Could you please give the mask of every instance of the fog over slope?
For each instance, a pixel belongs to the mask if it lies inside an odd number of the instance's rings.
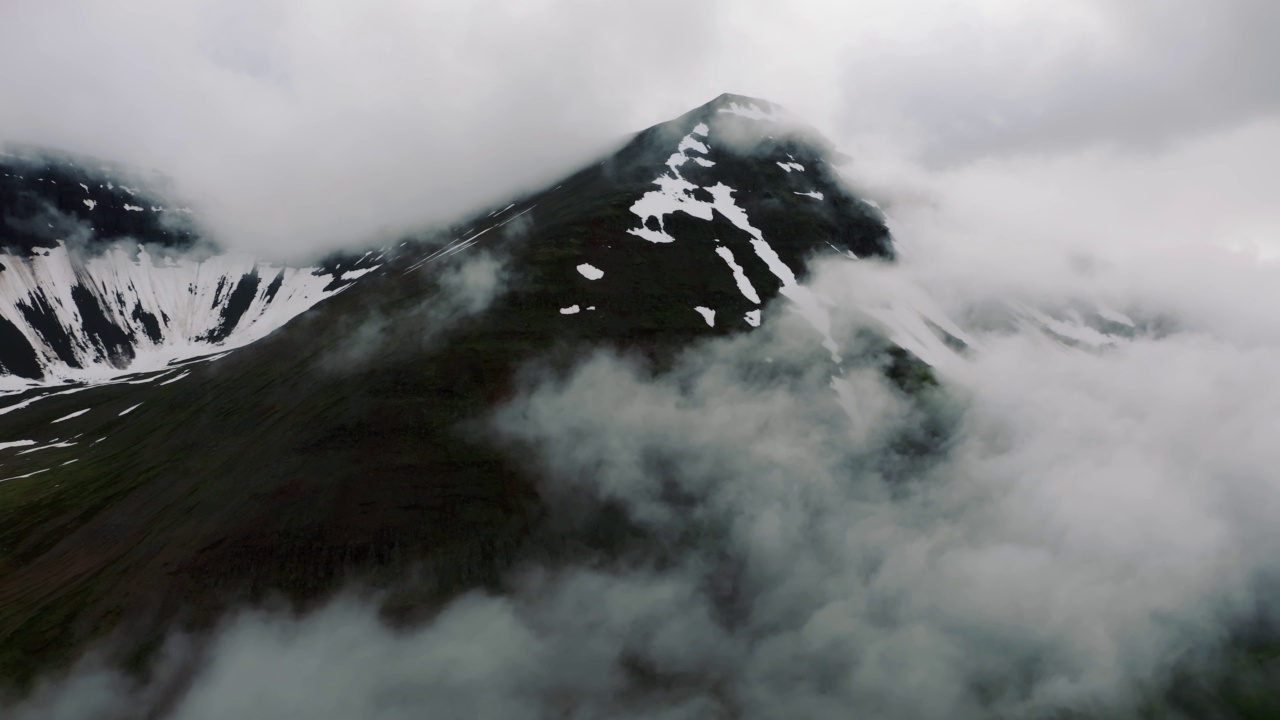
[[[1272,523],[1280,498],[1274,477],[1280,350],[1274,340],[1244,339],[1183,314],[1172,327],[1099,350],[1067,347],[1034,329],[975,331],[972,351],[945,364],[942,387],[914,406],[874,368],[850,371],[838,396],[812,329],[797,316],[775,306],[758,333],[700,345],[666,376],[653,377],[628,358],[601,354],[564,376],[537,378],[492,418],[491,427],[544,468],[552,522],[572,536],[605,505],[617,509],[615,550],[518,568],[505,594],[472,593],[452,603],[427,625],[397,633],[378,624],[376,604],[352,597],[304,619],[252,610],[230,620],[194,666],[200,669],[173,717],[281,716],[400,718],[429,712],[480,717],[712,717],[843,716],[853,712],[880,717],[986,717],[1069,710],[1107,716],[1162,705],[1175,668],[1208,683],[1230,669],[1225,648],[1240,635],[1262,640],[1277,604],[1273,581],[1280,544]],[[859,309],[923,297],[914,270],[836,262],[819,268],[811,286],[837,303],[833,332],[846,354],[857,354],[859,329],[878,325]],[[28,700],[18,717],[47,717],[55,706],[76,717],[114,707],[128,715],[154,702],[153,693],[90,666]],[[1145,302],[1153,312],[1175,314],[1177,299],[1145,292],[1117,299]],[[963,298],[975,319],[997,299],[971,288]],[[941,453],[917,453],[940,438]]]
[[[543,468],[553,517],[570,530],[584,505],[607,504],[625,528],[615,554],[521,567],[506,594],[471,593],[423,626],[398,633],[378,624],[376,603],[356,594],[304,619],[247,609],[199,653],[172,639],[172,668],[199,668],[186,694],[176,699],[87,662],[12,710],[19,718],[132,716],[161,706],[174,717],[279,716],[401,718],[432,714],[483,717],[984,717],[1063,711],[1122,716],[1161,704],[1178,671],[1207,682],[1236,672],[1224,648],[1275,623],[1280,494],[1280,323],[1278,90],[1262,29],[1278,19],[1267,2],[1074,4],[1071,10],[1026,9],[996,2],[809,4],[785,14],[762,2],[607,12],[555,1],[517,15],[508,7],[310,11],[281,3],[228,19],[199,2],[176,6],[162,24],[87,6],[54,12],[19,2],[0,12],[7,54],[27,36],[66,38],[67,55],[37,75],[6,74],[0,131],[161,165],[215,208],[225,237],[300,253],[453,213],[572,165],[599,143],[730,89],[774,99],[830,133],[855,159],[846,177],[885,208],[903,255],[897,268],[835,262],[817,268],[809,287],[833,301],[834,335],[851,354],[877,321],[867,309],[931,304],[969,331],[974,343],[937,366],[942,385],[917,409],[871,368],[849,374],[838,396],[810,327],[778,306],[756,334],[699,345],[669,374],[653,378],[626,357],[596,356],[563,376],[536,376],[487,426]],[[1042,308],[1099,310],[1133,321],[1132,338],[1100,346],[1075,345],[1009,318],[1008,302]],[[104,102],[101,123],[85,124],[94,73],[124,69],[139,79],[132,91],[154,115],[143,133],[125,102]],[[157,105],[160,86],[242,107],[208,119],[183,100]],[[940,452],[919,459],[903,442],[941,438]],[[84,31],[96,22],[119,29],[109,49]],[[162,68],[149,55],[182,60]]]

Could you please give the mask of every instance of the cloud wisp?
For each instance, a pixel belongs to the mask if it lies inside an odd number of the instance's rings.
[[[443,335],[467,319],[484,311],[505,290],[508,270],[506,260],[490,252],[481,251],[443,260],[420,284],[419,295],[413,302],[392,312],[381,311],[375,304],[358,310],[340,320],[347,328],[339,336],[341,342],[330,347],[315,360],[316,367],[324,373],[341,374],[367,368],[393,351],[397,357],[425,351],[440,341]]]

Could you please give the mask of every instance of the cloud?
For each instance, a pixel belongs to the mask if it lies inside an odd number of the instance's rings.
[[[21,0],[0,9],[0,62],[17,69],[1,79],[0,137],[41,143],[167,172],[224,244],[274,255],[302,256],[339,247],[377,243],[406,230],[453,219],[570,171],[630,132],[670,118],[727,90],[778,100],[852,150],[855,138],[874,138],[874,145],[913,153],[930,163],[965,164],[991,156],[1070,150],[1101,143],[1141,150],[1274,115],[1280,91],[1262,69],[1275,64],[1267,34],[1277,10],[1263,0],[1233,0],[1205,8],[1201,3],[1083,3],[1030,6],[994,0],[834,3],[688,3],[602,4],[570,0],[419,4],[254,2],[75,2],[52,5]]]
[[[131,689],[118,672],[105,668],[83,665],[77,667],[64,683],[46,683],[19,705],[6,708],[14,720],[81,720],[85,718],[124,717],[136,702],[130,693]]]
[[[157,658],[145,681],[138,677],[127,676],[118,670],[118,659],[98,651],[91,652],[63,672],[43,678],[26,698],[14,704],[11,698],[0,696],[0,711],[13,720],[118,720],[161,716],[180,698],[197,660],[196,647],[189,636],[175,632],[164,641],[157,653]]]
[[[936,297],[983,294],[993,298],[1048,300],[1070,296],[1140,311],[1158,304],[1164,313],[1242,345],[1274,342],[1278,327],[1269,308],[1274,306],[1280,244],[1280,213],[1267,198],[1280,187],[1280,121],[1264,120],[1183,142],[1160,153],[1133,155],[1096,150],[1045,156],[996,158],[943,170],[929,170],[882,154],[867,156],[852,169],[852,183],[884,206],[901,253],[920,284]],[[952,305],[951,313],[964,313],[964,308]]]
[[[886,128],[891,123],[908,123],[915,130],[925,156],[933,163],[965,162],[992,155],[1069,150],[1097,144],[1114,149],[1146,151],[1187,137],[1223,129],[1274,114],[1280,107],[1280,86],[1256,70],[1275,61],[1275,51],[1264,30],[1280,19],[1274,4],[1250,0],[1238,0],[1210,8],[1194,2],[1080,3],[1052,8],[941,13],[950,26],[926,20],[916,43],[877,38],[848,50],[843,81],[849,103],[842,112],[847,123]]]
[[[175,3],[74,3],[53,8],[23,1],[0,10],[2,60],[32,69],[5,77],[3,93],[14,100],[0,110],[0,134],[163,170],[202,207],[222,242],[241,248],[290,254],[372,242],[404,229],[454,219],[509,194],[568,172],[633,128],[630,115],[664,79],[709,50],[695,36],[711,10],[657,2],[642,10],[575,2],[552,2],[518,6],[495,2],[418,5],[375,3],[357,8],[343,3],[215,3],[189,0]],[[623,38],[592,31],[602,24],[628,29]],[[672,45],[665,53],[645,53],[653,37]]]
[[[467,318],[483,312],[506,288],[507,269],[506,260],[486,251],[443,258],[430,266],[431,274],[425,267],[417,271],[424,279],[414,288],[416,296],[411,303],[388,313],[377,304],[358,309],[341,320],[347,327],[339,336],[341,341],[316,358],[317,367],[328,373],[347,373],[393,356],[402,357],[406,354],[423,352],[440,341],[441,337]]]
[[[964,413],[941,458],[925,466],[897,462],[894,438],[920,422],[873,373],[852,373],[853,411],[871,416],[872,436],[851,433],[832,396],[826,371],[809,366],[773,374],[785,349],[769,343],[754,350],[747,341],[693,356],[673,376],[654,379],[625,362],[601,356],[566,381],[538,386],[504,417],[503,426],[532,443],[566,493],[617,503],[660,547],[643,556],[710,606],[705,634],[724,633],[742,644],[730,667],[717,669],[745,716],[772,717],[791,707],[810,717],[857,713],[898,717],[973,717],[1086,709],[1128,714],[1160,698],[1170,671],[1192,652],[1208,658],[1237,625],[1250,623],[1254,583],[1271,571],[1275,540],[1264,541],[1266,517],[1245,507],[1274,507],[1280,498],[1269,475],[1278,457],[1262,439],[1274,419],[1277,348],[1242,350],[1207,333],[1189,332],[1162,339],[1141,338],[1104,355],[1068,350],[1033,335],[983,337],[983,350],[948,378]],[[827,269],[816,285],[827,292],[863,285],[874,269]]]

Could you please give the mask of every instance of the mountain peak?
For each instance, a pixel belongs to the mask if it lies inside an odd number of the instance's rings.
[[[729,121],[734,122],[742,120],[766,121],[765,125],[754,129],[759,132],[765,131],[774,132],[776,128],[770,127],[775,123],[781,123],[789,129],[793,126],[801,127],[797,119],[781,106],[768,100],[730,93],[723,93],[715,98],[662,125],[671,124],[682,125],[692,122],[703,122],[713,126]]]
[[[724,93],[700,107],[718,113],[727,113],[755,119],[784,119],[790,116],[782,106],[765,99],[730,93]]]
[[[45,383],[138,371],[256,340],[378,264],[369,254],[350,267],[293,269],[263,265],[253,258],[212,257],[196,262],[151,262],[161,250],[190,248],[198,239],[191,231],[175,229],[191,210],[173,207],[158,193],[127,178],[117,167],[42,149],[0,156],[0,202],[7,210],[0,232],[0,369],[5,384]],[[601,269],[641,263],[658,275],[678,276],[703,262],[690,259],[705,254],[713,267],[728,273],[742,257],[751,257],[735,286],[757,288],[737,294],[732,277],[701,280],[702,289],[687,298],[691,308],[719,309],[719,328],[758,325],[758,307],[779,288],[790,288],[804,273],[807,256],[832,249],[860,257],[893,257],[887,232],[875,209],[850,195],[834,170],[832,145],[777,104],[759,98],[725,93],[679,117],[641,132],[621,151],[514,210],[513,214],[541,206],[529,219],[551,226],[606,228],[620,238],[582,246],[584,260]],[[475,220],[476,229],[495,226],[502,214]],[[617,307],[638,301],[634,294],[612,298]],[[729,296],[711,300],[724,282]],[[752,244],[770,249],[759,259]],[[693,325],[706,324],[690,309]],[[675,243],[677,250],[647,248]],[[379,257],[398,254],[385,247]],[[564,242],[582,241],[573,233]]]
[[[834,144],[817,130],[780,105],[765,99],[730,93],[724,93],[674,119],[654,126],[642,133],[656,136],[666,143],[671,138],[678,139],[703,124],[722,146],[730,146],[739,154],[761,157],[799,155],[832,164],[841,164],[849,159],[836,151]]]

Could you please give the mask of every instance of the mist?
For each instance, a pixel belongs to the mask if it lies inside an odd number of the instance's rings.
[[[388,314],[373,307],[363,309],[342,320],[341,342],[315,358],[315,367],[328,374],[344,374],[368,368],[393,350],[400,354],[425,352],[439,341],[443,335],[468,318],[484,311],[506,286],[507,261],[484,250],[459,257],[439,268],[437,275],[429,278],[420,289],[421,298],[407,307]],[[414,332],[405,332],[405,326],[415,328]]]
[[[833,301],[832,333],[848,361],[836,369],[812,326],[777,302],[756,332],[695,345],[670,371],[656,375],[640,359],[601,352],[564,374],[536,374],[490,419],[490,430],[538,467],[552,533],[570,537],[603,520],[616,530],[603,546],[521,562],[499,595],[474,592],[455,600],[424,626],[395,631],[378,621],[377,599],[354,593],[307,617],[254,609],[231,617],[211,637],[189,689],[170,707],[172,717],[285,716],[398,718],[434,714],[482,717],[833,717],[1021,717],[1070,712],[1105,717],[1164,711],[1175,672],[1211,679],[1231,674],[1231,644],[1264,626],[1279,601],[1272,583],[1280,541],[1271,521],[1280,505],[1276,481],[1280,346],[1260,335],[1249,344],[1185,315],[1174,331],[1137,335],[1105,350],[1073,348],[1035,330],[973,330],[970,349],[937,366],[938,386],[908,395],[884,377],[872,331],[885,332],[867,310],[921,293],[957,316],[998,299],[975,287],[935,298],[918,285],[917,269],[830,260],[817,265],[809,287]],[[141,715],[166,693],[87,668],[35,695],[20,712],[74,702]],[[1174,313],[1178,299],[1138,285],[1116,301]]]

